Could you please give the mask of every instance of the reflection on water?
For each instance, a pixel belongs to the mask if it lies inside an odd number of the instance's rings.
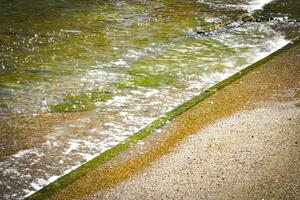
[[[0,190],[6,200],[19,198],[32,191],[37,190],[49,182],[121,141],[159,116],[214,84],[258,59],[283,46],[287,42],[282,35],[271,28],[275,22],[245,23],[207,37],[198,36],[195,31],[217,22],[235,19],[241,14],[263,6],[257,1],[187,1],[183,2],[168,0],[145,1],[141,0],[121,1],[62,1],[48,0],[36,2],[37,1],[0,1],[0,148],[1,172]]]

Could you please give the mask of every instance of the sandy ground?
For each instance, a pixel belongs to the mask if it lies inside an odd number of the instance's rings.
[[[262,105],[258,105],[251,109],[236,113],[229,117],[221,119],[205,128],[199,132],[187,138],[171,153],[164,156],[141,173],[111,189],[88,198],[89,199],[296,199],[300,197],[300,109],[288,100],[284,102],[269,102]]]

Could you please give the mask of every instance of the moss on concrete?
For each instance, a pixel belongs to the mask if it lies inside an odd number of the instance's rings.
[[[90,111],[94,109],[95,107],[95,103],[98,102],[103,102],[108,100],[112,98],[112,93],[107,91],[97,90],[92,91],[87,93],[83,93],[76,96],[66,96],[63,100],[63,102],[55,105],[51,107],[50,111],[53,112],[77,112]]]
[[[149,74],[147,75],[142,75],[136,76],[131,80],[135,86],[146,87],[157,87],[163,85],[170,85],[174,83],[178,78],[174,75],[168,74]]]
[[[176,75],[168,73],[150,73],[143,69],[132,69],[128,72],[131,77],[126,79],[123,79],[118,82],[114,83],[113,86],[119,89],[129,88],[140,87],[157,87],[167,85],[171,85],[176,84],[174,83],[180,79],[176,76]]]

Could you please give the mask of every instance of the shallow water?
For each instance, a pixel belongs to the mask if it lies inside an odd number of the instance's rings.
[[[126,138],[161,115],[203,91],[210,86],[281,47],[288,42],[281,33],[272,29],[276,21],[256,23],[252,22],[237,24],[219,30],[208,36],[201,36],[195,33],[221,21],[234,20],[243,14],[261,8],[266,1],[187,1],[183,2],[158,0],[154,1],[85,1],[84,3],[76,1],[57,1],[50,0],[37,3],[33,1],[0,1],[0,92],[0,170],[0,190],[4,199],[16,199],[38,189]]]

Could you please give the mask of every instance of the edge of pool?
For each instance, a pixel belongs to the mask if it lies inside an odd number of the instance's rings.
[[[86,174],[90,171],[96,168],[102,164],[114,158],[121,152],[127,149],[132,145],[136,143],[146,137],[152,133],[157,129],[165,125],[167,122],[172,120],[193,107],[200,102],[235,81],[239,79],[250,72],[259,67],[277,55],[286,50],[290,48],[299,42],[300,42],[300,36],[298,36],[293,39],[287,44],[285,46],[270,54],[264,58],[252,64],[229,77],[214,85],[198,95],[178,106],[172,110],[164,114],[142,129],[136,132],[132,135],[122,142],[100,154],[91,160],[83,164],[77,168],[59,178],[55,181],[46,186],[32,194],[24,198],[27,200],[37,200],[46,199],[57,192],[73,182]]]

